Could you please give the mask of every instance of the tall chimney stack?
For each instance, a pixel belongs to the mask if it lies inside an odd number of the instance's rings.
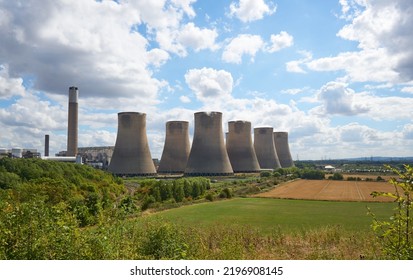
[[[45,143],[44,152],[44,156],[47,157],[49,156],[49,136],[47,133],[45,136]]]
[[[67,151],[66,156],[76,156],[78,151],[78,88],[73,86],[69,88],[69,93],[68,116],[68,126],[67,147]]]

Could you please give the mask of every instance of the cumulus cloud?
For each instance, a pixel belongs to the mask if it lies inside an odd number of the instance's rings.
[[[246,34],[242,34],[237,37],[231,40],[231,41],[225,48],[222,54],[222,59],[226,62],[240,64],[244,55],[250,55],[252,62],[256,54],[259,50],[263,47],[264,43],[261,37],[257,35]]]
[[[375,130],[365,125],[361,125],[358,123],[350,123],[343,126],[339,127],[339,136],[341,141],[346,142],[355,142],[364,143],[364,144],[373,142],[379,140],[378,132]]]
[[[233,15],[243,22],[249,22],[261,19],[266,15],[270,15],[276,12],[276,6],[272,3],[267,4],[264,0],[239,0],[239,2],[232,2],[230,6],[230,15]]]
[[[401,89],[402,92],[409,93],[413,93],[413,87],[405,87]]]
[[[218,70],[205,67],[201,69],[190,69],[185,75],[185,80],[191,90],[193,90],[198,100],[205,102],[224,98],[227,98],[231,95],[233,86],[233,79],[231,73],[224,70]]]
[[[350,81],[404,82],[413,80],[413,52],[411,48],[413,41],[411,34],[411,29],[413,25],[413,8],[410,0],[399,0],[389,1],[375,0],[367,1],[341,0],[343,17],[351,22],[343,27],[337,34],[340,38],[357,42],[360,49],[358,52],[354,52],[342,53],[335,57],[323,58],[317,60],[309,64],[309,67],[316,71],[332,69],[331,67],[342,69],[348,73]]]
[[[182,29],[179,35],[177,40],[182,44],[189,47],[193,48],[195,51],[199,51],[203,49],[207,49],[216,50],[218,47],[215,41],[218,35],[217,31],[213,29],[209,29],[196,27],[193,23],[187,23]]]
[[[404,138],[409,140],[413,140],[413,124],[411,123],[406,125],[405,125],[402,131],[403,135]]]
[[[9,72],[16,76],[24,73],[35,75],[34,88],[47,92],[65,94],[69,85],[76,85],[83,90],[83,94],[89,96],[140,96],[142,102],[155,99],[162,84],[159,80],[152,78],[152,73],[147,69],[152,63],[158,65],[167,58],[160,52],[147,52],[147,40],[137,32],[131,32],[131,26],[141,22],[139,15],[126,4],[118,4],[113,1],[70,1],[43,1],[41,6],[37,1],[25,1],[20,3],[13,1],[7,1],[2,6],[3,10],[12,15],[11,19],[1,26],[0,31],[2,42],[0,49],[0,60],[9,62]]]
[[[306,72],[303,68],[303,67],[307,62],[311,61],[312,57],[312,56],[311,52],[307,51],[299,51],[298,53],[304,57],[298,60],[290,61],[286,63],[286,68],[287,72],[298,73],[306,73]]]
[[[318,94],[318,98],[323,104],[323,109],[325,114],[340,115],[355,115],[368,112],[368,109],[362,104],[357,104],[354,100],[354,91],[348,88],[346,84],[338,82],[329,82],[321,88]]]
[[[7,99],[13,96],[19,96],[24,95],[25,91],[25,89],[23,85],[23,79],[21,78],[11,78],[9,74],[9,72],[8,65],[0,65],[0,99]]]
[[[181,97],[179,98],[182,103],[190,103],[191,101],[191,100],[188,96],[182,95],[183,96],[179,96]]]
[[[302,61],[308,69],[316,71],[337,71],[341,70],[345,71],[347,75],[346,77],[348,81],[355,82],[397,82],[399,78],[399,74],[393,69],[396,66],[397,62],[395,58],[390,56],[385,49],[382,48],[378,49],[363,50],[358,52],[347,52],[341,53],[336,56],[320,58],[310,61]]]
[[[49,131],[53,129],[64,129],[66,121],[67,115],[62,107],[58,105],[53,105],[48,101],[41,100],[36,94],[26,94],[24,97],[20,98],[8,108],[0,108],[0,122],[5,126],[33,128]]]
[[[183,24],[184,19],[192,18],[196,15],[192,5],[195,0],[145,1],[120,2],[112,1],[57,1],[45,0],[39,6],[37,1],[26,1],[22,2],[10,1],[2,2],[0,9],[0,34],[2,41],[0,48],[0,63],[8,63],[10,76],[18,77],[24,74],[34,75],[34,89],[57,94],[65,94],[69,85],[77,85],[82,91],[83,96],[104,97],[127,97],[140,98],[141,103],[156,103],[159,92],[166,86],[166,82],[153,77],[153,68],[161,67],[170,57],[169,52],[185,56],[189,48],[197,51],[205,49],[215,50],[217,33],[214,29],[200,28],[191,23]],[[141,27],[145,27],[146,34],[140,34]]]
[[[279,34],[271,35],[271,44],[268,48],[267,51],[270,53],[276,52],[282,49],[289,47],[293,45],[293,36],[292,36],[285,31],[281,31]]]

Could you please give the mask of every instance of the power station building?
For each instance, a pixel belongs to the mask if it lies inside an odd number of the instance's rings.
[[[118,175],[133,176],[151,176],[156,175],[156,171],[154,163],[153,163],[149,147],[146,132],[146,114],[137,112],[120,112],[118,115],[118,128],[116,141],[114,150],[108,170],[113,173]]]
[[[273,131],[273,127],[259,127],[254,129],[254,146],[258,161],[261,169],[274,169],[281,168],[280,162],[277,155],[274,143]]]
[[[292,159],[289,147],[288,136],[288,132],[274,132],[273,137],[274,135],[274,142],[277,154],[282,168],[286,168],[295,166],[294,165],[294,163]]]
[[[221,176],[232,175],[233,171],[227,152],[225,145],[222,127],[222,112],[198,112],[194,114],[195,122],[195,127],[192,145],[184,175],[193,176]]]
[[[158,173],[174,174],[172,173],[184,173],[187,163],[190,151],[189,133],[188,132],[189,123],[186,121],[168,121],[166,124],[166,133],[165,142],[162,154],[159,165]]]
[[[259,172],[260,170],[260,166],[253,146],[251,132],[251,122],[245,121],[229,121],[228,124],[228,131],[226,140],[226,147],[229,158],[234,172],[240,173]]]
[[[69,93],[68,116],[68,126],[67,143],[67,147],[66,156],[76,156],[78,147],[78,88],[73,86],[69,88]]]

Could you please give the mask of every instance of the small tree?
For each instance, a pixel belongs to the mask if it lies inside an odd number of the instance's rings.
[[[389,182],[395,187],[395,192],[372,192],[373,197],[381,196],[394,198],[397,205],[394,209],[394,212],[389,221],[379,221],[374,214],[370,212],[374,219],[372,227],[378,237],[383,243],[383,252],[389,257],[393,259],[413,259],[413,224],[412,217],[413,181],[413,167],[408,165],[404,165],[404,170],[400,171],[389,166],[385,166],[399,176],[399,179],[391,178]]]

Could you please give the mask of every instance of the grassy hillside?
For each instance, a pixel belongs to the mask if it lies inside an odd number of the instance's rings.
[[[391,215],[392,204],[284,200],[240,197],[274,187],[282,181],[280,174],[234,180],[224,180],[210,183],[206,178],[186,178],[175,180],[137,179],[129,180],[126,186],[123,180],[99,170],[69,163],[49,162],[37,159],[0,159],[0,259],[357,259],[361,258],[378,259],[383,257],[380,244],[369,229],[372,219],[367,214],[366,206],[370,206],[379,218]],[[174,209],[153,213],[167,208]]]
[[[370,231],[371,217],[367,215],[368,211],[367,207],[371,208],[378,218],[388,218],[389,214],[394,206],[392,203],[377,203],[343,202],[269,199],[259,198],[236,198],[236,199],[195,205],[174,209],[155,214],[166,220],[173,221],[182,225],[193,226],[210,227],[217,224],[228,225],[247,225],[262,231],[268,233],[277,228],[281,228],[285,231],[298,231],[304,229],[314,229],[329,226],[339,226],[348,231]]]

